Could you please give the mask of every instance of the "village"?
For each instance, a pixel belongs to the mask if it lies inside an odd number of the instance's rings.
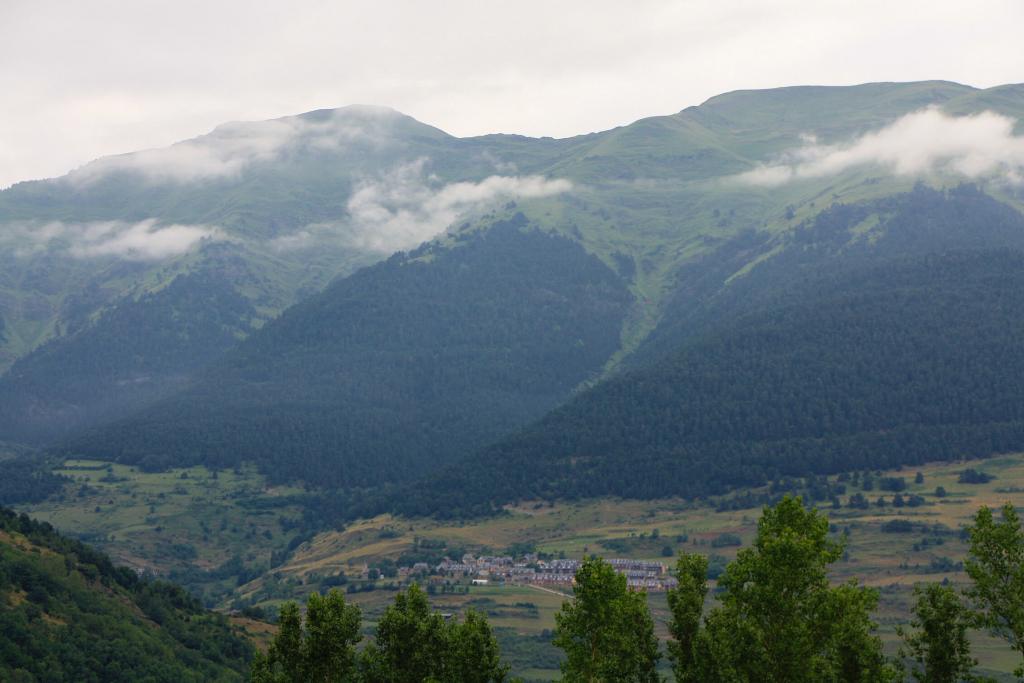
[[[428,584],[440,584],[453,581],[467,581],[472,585],[488,585],[494,583],[520,584],[572,589],[574,578],[583,561],[574,559],[540,559],[534,554],[527,554],[517,559],[510,556],[477,556],[466,554],[457,560],[446,558],[434,567],[423,562],[397,568],[397,574],[400,579],[407,580],[416,577],[427,578]],[[666,591],[678,585],[676,579],[669,574],[665,565],[661,563],[634,559],[615,558],[608,561],[618,573],[624,575],[630,590],[654,592]]]

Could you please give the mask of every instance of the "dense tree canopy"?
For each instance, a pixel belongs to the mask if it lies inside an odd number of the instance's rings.
[[[23,454],[0,461],[0,505],[8,505],[41,500],[61,490],[67,482],[67,479],[53,473],[45,460],[41,460],[28,454]]]
[[[815,511],[805,509],[799,499],[788,497],[773,508],[765,508],[753,547],[742,549],[717,582],[721,590],[718,603],[699,626],[706,587],[701,571],[707,565],[689,556],[681,556],[677,568],[681,583],[669,597],[673,616],[671,630],[676,641],[670,648],[678,681],[813,683],[828,681],[895,681],[895,672],[886,664],[880,639],[873,634],[875,626],[870,617],[877,603],[877,592],[850,584],[831,587],[825,569],[842,555],[843,542],[829,538],[827,517]]]
[[[639,498],[716,495],[734,487],[762,484],[777,478],[916,464],[929,460],[978,456],[1024,448],[1024,391],[1015,378],[1024,373],[1024,355],[1017,341],[1024,333],[1024,217],[969,187],[943,194],[922,188],[899,200],[830,210],[786,241],[785,248],[686,314],[687,334],[670,334],[680,346],[665,358],[602,382],[528,427],[397,496],[391,507],[408,513],[475,514],[515,500],[571,498],[610,495]],[[880,223],[878,239],[865,239],[857,226],[880,214],[892,216]],[[459,501],[437,505],[443,491],[460,491]]]
[[[279,629],[266,655],[258,655],[252,665],[252,683],[502,683],[507,680],[508,666],[501,662],[497,641],[485,617],[470,609],[462,622],[451,620],[431,609],[425,592],[415,584],[398,593],[379,620],[372,641],[361,652],[355,649],[362,637],[360,631],[361,616],[358,607],[347,605],[341,592],[333,590],[324,597],[312,593],[307,606],[305,625],[295,603],[286,603],[282,609]]]
[[[129,298],[106,310],[97,321],[86,321],[62,337],[55,338],[17,361],[0,379],[0,433],[7,439],[38,443],[50,442],[69,433],[137,410],[182,388],[190,376],[235,345],[250,330],[257,313],[250,302],[236,290],[227,276],[216,268],[230,269],[234,264],[210,264],[210,269],[176,276],[166,287],[135,299]]]
[[[310,595],[306,608],[305,629],[296,603],[287,603],[281,608],[278,631],[266,654],[258,654],[252,663],[252,683],[340,683],[357,680],[359,675],[356,645],[361,639],[361,612],[357,606],[347,605],[341,592],[333,590],[323,597],[315,593]]]
[[[139,681],[175,683],[240,680],[254,649],[248,641],[235,633],[224,616],[208,612],[182,588],[167,583],[141,579],[131,569],[115,567],[105,555],[85,545],[58,535],[51,526],[0,508],[0,605],[0,680],[32,680],[74,683],[135,683]]]
[[[566,652],[566,660],[561,666],[566,683],[596,683],[600,682],[651,683],[660,680],[656,668],[660,655],[645,592],[631,592],[627,587],[627,578],[599,558],[586,559],[575,575],[573,600],[565,603],[556,615],[556,631],[554,644]]]
[[[592,377],[618,347],[621,324],[632,298],[613,270],[571,240],[536,231],[521,214],[482,232],[464,235],[456,245],[427,247],[410,254],[400,254],[330,286],[326,291],[292,308],[211,367],[189,391],[127,421],[73,441],[65,452],[100,456],[156,468],[194,463],[223,467],[255,460],[273,480],[302,479],[324,486],[365,486],[407,479],[466,454],[559,404],[577,384]]]
[[[982,507],[977,514],[973,525],[969,528],[970,540],[969,558],[965,561],[965,568],[973,583],[968,593],[974,601],[982,624],[1006,640],[1019,655],[1024,659],[1024,532],[1019,515],[1011,504],[1006,504],[1001,510],[1001,519],[996,519],[990,507]],[[1024,677],[1024,661],[1016,670],[1018,677]]]
[[[915,587],[916,603],[910,632],[901,629],[906,648],[900,652],[913,661],[912,674],[917,683],[957,683],[974,680],[972,672],[978,661],[972,657],[968,632],[975,621],[954,587],[941,584],[930,584]]]

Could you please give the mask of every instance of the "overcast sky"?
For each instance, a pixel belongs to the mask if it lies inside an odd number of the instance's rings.
[[[294,1],[0,0],[0,188],[19,180],[60,175],[98,156],[165,145],[200,134],[225,121],[268,118],[355,103],[388,105],[459,136],[505,132],[561,137],[609,128],[647,116],[674,112],[726,90],[802,84],[848,84],[885,80],[948,79],[980,87],[1024,81],[1024,0],[522,0]]]

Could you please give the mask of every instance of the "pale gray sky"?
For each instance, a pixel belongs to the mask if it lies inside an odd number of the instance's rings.
[[[0,0],[0,188],[22,179],[60,175],[98,156],[164,145],[200,134],[225,121],[268,118],[354,103],[388,105],[458,136],[506,132],[559,137],[609,128],[651,115],[671,113],[727,90],[802,84],[847,84],[885,80],[947,79],[981,87],[1024,81],[1024,0],[523,0],[283,1],[245,0]]]

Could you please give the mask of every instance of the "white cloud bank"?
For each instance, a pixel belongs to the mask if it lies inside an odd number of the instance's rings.
[[[1024,136],[1014,136],[1015,120],[989,111],[969,116],[953,117],[935,108],[927,108],[904,116],[888,126],[860,137],[847,144],[821,145],[811,135],[804,146],[787,153],[774,163],[762,166],[738,176],[741,181],[760,186],[777,186],[791,181],[832,176],[857,166],[876,165],[898,175],[919,175],[936,172],[950,172],[971,178],[996,175],[1016,184],[1024,178]]]
[[[256,162],[276,160],[299,145],[318,149],[337,150],[356,141],[370,145],[388,144],[388,127],[402,115],[387,108],[356,105],[329,112],[320,117],[293,117],[257,122],[239,122],[222,125],[209,134],[163,148],[146,150],[129,154],[101,158],[69,173],[69,179],[78,186],[87,185],[110,174],[121,172],[135,172],[151,182],[189,182],[236,176],[247,166]]]
[[[155,261],[186,253],[205,239],[215,240],[224,239],[223,232],[215,226],[180,224],[161,225],[155,218],[137,222],[111,221],[72,222],[52,221],[48,222],[28,221],[9,223],[0,227],[0,242],[18,256],[26,256],[46,250],[66,253],[75,258],[115,257],[135,261]]]
[[[362,250],[385,253],[413,247],[440,234],[451,225],[471,212],[497,200],[506,199],[546,197],[572,190],[572,183],[565,179],[550,179],[540,176],[491,176],[479,182],[460,182],[440,184],[435,176],[425,173],[426,159],[420,159],[412,163],[401,165],[377,179],[359,184],[347,202],[348,215],[343,221],[311,224],[300,232],[274,239],[274,247],[281,249],[294,249],[312,247],[320,239],[333,235],[341,236],[349,245]]]

